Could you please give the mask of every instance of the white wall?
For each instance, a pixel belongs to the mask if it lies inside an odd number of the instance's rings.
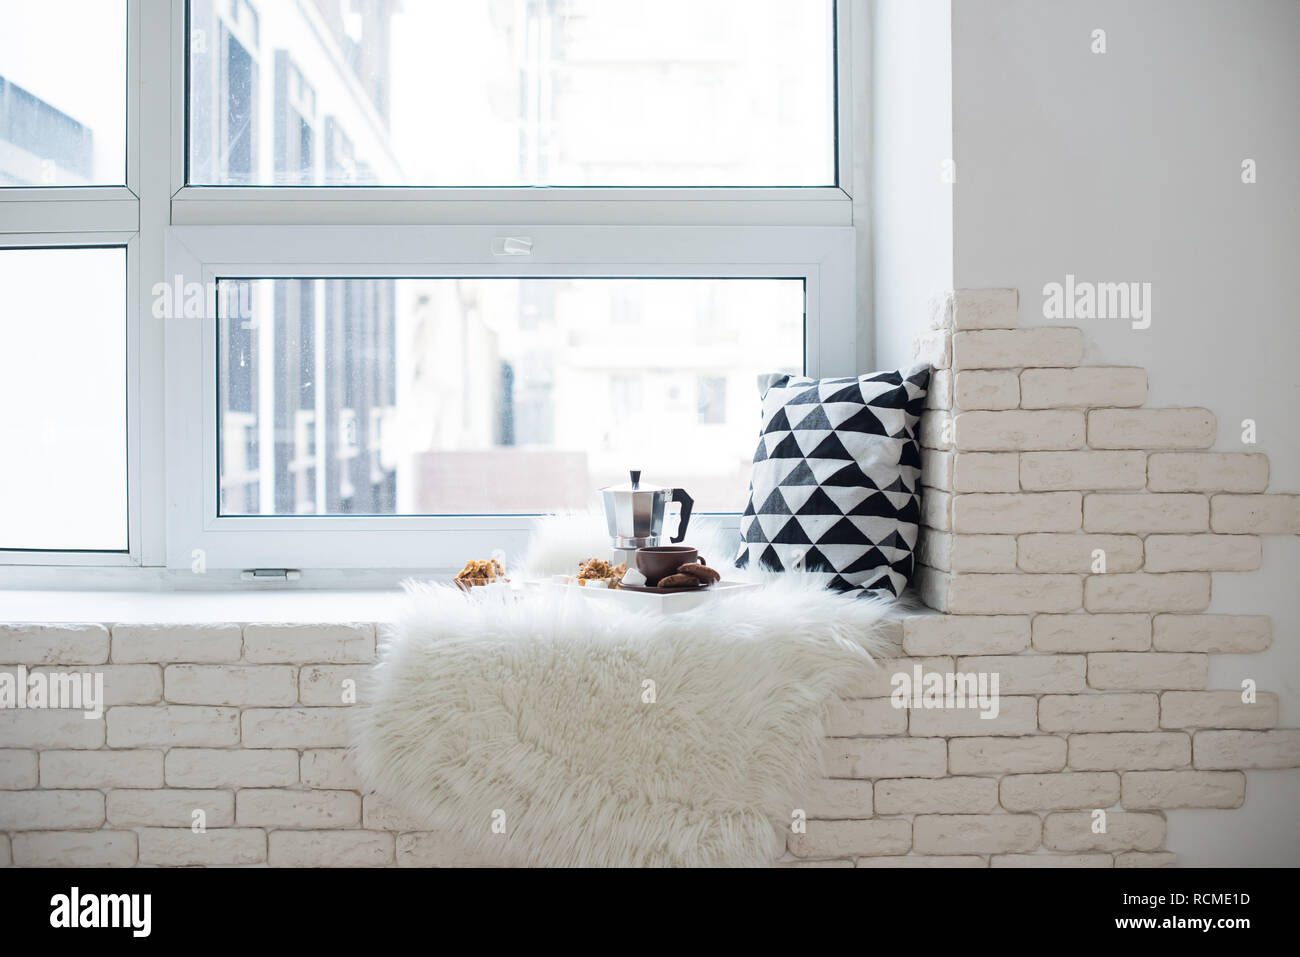
[[[872,302],[874,317],[874,369],[896,368],[910,363],[912,340],[929,326],[934,306],[953,285],[953,186],[941,181],[941,164],[952,156],[952,97],[950,0],[877,0],[872,4],[871,55],[873,65],[871,139]]]
[[[960,0],[952,5],[953,140],[958,169],[954,206],[954,286],[1020,288],[1022,325],[1043,325],[1041,287],[1072,272],[1081,280],[1152,282],[1152,326],[1142,331],[1120,320],[1082,320],[1093,362],[1142,365],[1150,372],[1150,405],[1204,405],[1219,415],[1219,450],[1241,450],[1240,421],[1249,417],[1258,422],[1258,450],[1271,456],[1273,491],[1300,491],[1300,183],[1300,4],[1292,0]],[[1271,614],[1275,647],[1262,655],[1213,658],[1212,686],[1234,688],[1245,676],[1282,695],[1282,725],[1300,726],[1300,537],[1266,540],[1262,572],[1216,576],[1212,611]],[[1300,772],[1252,772],[1248,780],[1246,808],[1235,812],[1183,811],[1170,813],[1169,846],[1185,865],[1300,864]],[[876,301],[892,308],[914,289],[911,282],[887,286]],[[882,226],[891,240],[905,210],[883,209]],[[897,205],[916,202],[887,180],[876,185]],[[1258,183],[1241,183],[1241,162],[1256,160]],[[1090,52],[1094,29],[1105,29],[1107,53]],[[877,332],[883,355],[897,346]],[[914,241],[903,231],[903,250]]]

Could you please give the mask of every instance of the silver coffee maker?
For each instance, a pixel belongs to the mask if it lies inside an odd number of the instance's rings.
[[[632,470],[629,483],[600,489],[615,559],[633,564],[635,549],[660,545],[665,517],[672,502],[680,504],[680,514],[675,536],[671,538],[671,543],[678,543],[684,540],[694,501],[683,489],[662,487],[640,483],[641,470]]]

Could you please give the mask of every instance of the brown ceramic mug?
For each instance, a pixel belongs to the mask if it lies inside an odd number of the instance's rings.
[[[648,586],[655,587],[661,578],[674,574],[681,565],[701,561],[696,548],[691,547],[671,545],[638,548],[635,554],[635,564],[639,571],[646,577]]]

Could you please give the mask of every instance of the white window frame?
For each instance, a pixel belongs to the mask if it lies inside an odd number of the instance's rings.
[[[371,568],[443,569],[487,548],[519,547],[531,518],[282,516],[219,518],[216,513],[215,303],[201,320],[153,319],[154,284],[211,280],[220,275],[581,276],[774,276],[803,278],[806,283],[806,369],[811,375],[854,374],[869,366],[869,335],[857,319],[864,284],[864,154],[854,134],[854,108],[861,114],[866,63],[861,62],[868,16],[867,0],[836,0],[837,186],[800,188],[676,188],[196,187],[185,183],[187,13],[185,0],[128,0],[127,182],[123,187],[0,189],[0,246],[126,244],[128,268],[128,552],[0,552],[0,566],[154,566],[189,575],[199,551],[210,570],[279,567],[313,570]],[[531,256],[496,257],[490,241],[506,235],[533,237]],[[92,569],[70,579],[65,568],[58,583],[100,581]],[[0,568],[0,584],[34,580],[7,569]]]

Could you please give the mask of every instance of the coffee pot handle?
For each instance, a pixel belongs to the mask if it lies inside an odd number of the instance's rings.
[[[670,540],[674,545],[684,540],[694,502],[692,497],[680,488],[674,488],[670,500],[680,504],[680,512],[676,535]]]

